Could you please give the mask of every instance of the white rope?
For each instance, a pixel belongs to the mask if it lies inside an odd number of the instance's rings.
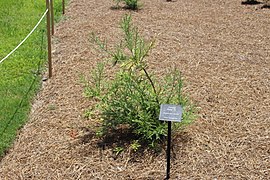
[[[48,10],[47,8],[45,12],[36,25],[32,30],[24,39],[21,43],[19,43],[17,47],[12,50],[8,55],[5,55],[7,56],[3,58],[0,62],[0,64],[5,60],[19,48],[29,37],[36,29],[43,19],[47,13],[48,11]]]

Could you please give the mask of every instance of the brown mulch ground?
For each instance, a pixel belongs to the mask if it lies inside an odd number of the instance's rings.
[[[169,3],[164,0],[142,0],[143,5],[141,10],[137,12],[132,12],[134,22],[146,38],[156,38],[156,46],[149,58],[152,70],[161,75],[169,69],[174,64],[180,69],[185,80],[185,91],[200,110],[197,121],[173,139],[172,179],[269,179],[270,175],[270,32],[270,9],[262,8],[260,4],[252,6],[242,5],[240,0],[176,0]],[[99,35],[107,39],[110,44],[117,42],[121,32],[119,28],[119,21],[127,11],[123,9],[117,10],[111,8],[115,3],[110,0],[71,0],[67,10],[65,20],[58,24],[54,38],[53,53],[53,78],[45,82],[33,105],[30,121],[21,131],[13,147],[0,163],[0,179],[164,179],[166,163],[164,150],[161,154],[152,154],[145,150],[136,160],[126,151],[116,159],[109,147],[98,147],[98,140],[92,135],[91,128],[96,122],[83,118],[83,112],[94,103],[83,97],[83,86],[80,82],[81,75],[91,72],[102,55],[96,51],[88,40],[91,32],[95,32]]]

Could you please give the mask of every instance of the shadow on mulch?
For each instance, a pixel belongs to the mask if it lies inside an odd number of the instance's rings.
[[[245,0],[247,1],[242,1],[241,4],[244,5],[254,5],[261,4],[261,2],[254,0]]]
[[[270,5],[264,5],[260,8],[263,9],[270,9]]]
[[[126,6],[120,6],[114,5],[116,6],[112,6],[111,5],[110,10],[124,10],[128,11],[137,12],[141,9],[140,8],[136,9],[132,9]]]
[[[176,0],[166,0],[166,2],[176,2]]]
[[[8,149],[4,150],[3,154],[0,156],[0,163],[2,160],[5,156],[5,155],[9,153],[10,151],[11,150]]]
[[[257,9],[270,9],[270,5],[266,4],[264,4],[263,3],[255,0],[245,0],[247,1],[242,1],[241,4],[244,5],[255,5],[262,4],[264,5],[262,5],[262,6]]]
[[[167,145],[167,138],[163,137],[158,146],[154,148],[150,148],[147,142],[140,142],[140,146],[136,152],[130,149],[130,145],[133,141],[139,139],[138,135],[134,134],[131,129],[127,128],[119,128],[111,132],[106,136],[102,138],[98,138],[95,131],[91,129],[84,128],[86,132],[84,136],[80,137],[80,144],[91,144],[101,153],[110,151],[113,159],[117,159],[123,157],[121,154],[129,153],[130,161],[135,162],[139,159],[141,159],[147,156],[158,157],[161,153],[166,151]],[[176,158],[176,153],[184,149],[189,141],[191,141],[191,138],[188,133],[184,132],[178,132],[173,135],[171,144],[172,158]],[[114,152],[116,148],[124,148],[121,153]]]

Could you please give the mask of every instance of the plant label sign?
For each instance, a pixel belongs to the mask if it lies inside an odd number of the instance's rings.
[[[160,111],[159,120],[166,121],[181,122],[183,109],[182,108],[180,105],[165,104],[161,104],[160,109]]]

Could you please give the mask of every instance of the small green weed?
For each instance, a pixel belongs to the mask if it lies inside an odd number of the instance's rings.
[[[56,109],[56,106],[53,104],[49,104],[48,107],[49,111],[50,109],[51,111]]]
[[[134,152],[138,151],[138,150],[141,146],[138,140],[134,140],[130,146],[131,148]]]
[[[123,153],[124,148],[122,147],[115,147],[117,148],[113,148],[115,149],[113,150],[115,154],[116,152],[116,155],[119,155],[122,151]]]

